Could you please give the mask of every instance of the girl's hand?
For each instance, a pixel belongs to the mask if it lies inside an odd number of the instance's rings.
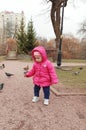
[[[28,72],[27,70],[25,73],[24,71],[24,77],[28,77],[27,71]]]

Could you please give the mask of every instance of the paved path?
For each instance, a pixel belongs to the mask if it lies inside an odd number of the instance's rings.
[[[63,67],[64,66],[86,66],[86,63],[68,63],[62,62],[61,66]],[[55,66],[58,66],[56,65],[58,64],[54,63]]]
[[[62,63],[62,66],[86,66],[86,63]]]
[[[86,96],[71,96],[67,97],[63,96],[62,97],[56,96],[51,92],[50,102],[49,106],[44,106],[43,101],[43,93],[41,89],[40,97],[40,101],[36,103],[32,103],[31,101],[33,96],[33,85],[32,78],[25,78],[23,74],[24,72],[23,67],[27,65],[29,63],[11,60],[10,60],[8,61],[4,61],[0,63],[4,63],[6,67],[5,68],[5,69],[0,70],[0,82],[4,82],[4,88],[0,93],[0,130],[86,130]],[[5,74],[5,72],[15,73],[14,74],[14,76],[10,78],[7,78]],[[30,67],[32,66],[31,62],[30,64],[29,62]]]

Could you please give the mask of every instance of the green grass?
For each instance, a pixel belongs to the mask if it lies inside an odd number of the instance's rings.
[[[72,87],[76,88],[77,87],[82,88],[86,88],[86,67],[85,65],[81,71],[79,68],[80,67],[72,67],[71,66],[72,70],[67,70],[67,71],[59,69],[56,69],[59,79],[62,83],[68,87]],[[73,74],[77,71],[81,72],[77,75]]]
[[[6,56],[0,56],[0,61],[2,61],[6,59]]]

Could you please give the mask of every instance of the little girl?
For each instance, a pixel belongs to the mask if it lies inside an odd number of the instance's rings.
[[[32,51],[32,57],[34,61],[34,63],[32,69],[25,74],[25,77],[29,77],[33,76],[34,90],[34,96],[32,100],[32,102],[37,102],[39,99],[39,93],[41,88],[43,88],[44,96],[44,104],[47,105],[49,104],[50,90],[50,85],[58,83],[58,78],[55,71],[54,67],[50,61],[48,60],[45,49],[43,48],[45,47],[39,46],[37,47],[35,47]]]

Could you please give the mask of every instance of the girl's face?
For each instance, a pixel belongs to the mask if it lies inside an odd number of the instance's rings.
[[[42,59],[41,55],[35,55],[34,57],[36,62],[41,62],[42,60]]]

